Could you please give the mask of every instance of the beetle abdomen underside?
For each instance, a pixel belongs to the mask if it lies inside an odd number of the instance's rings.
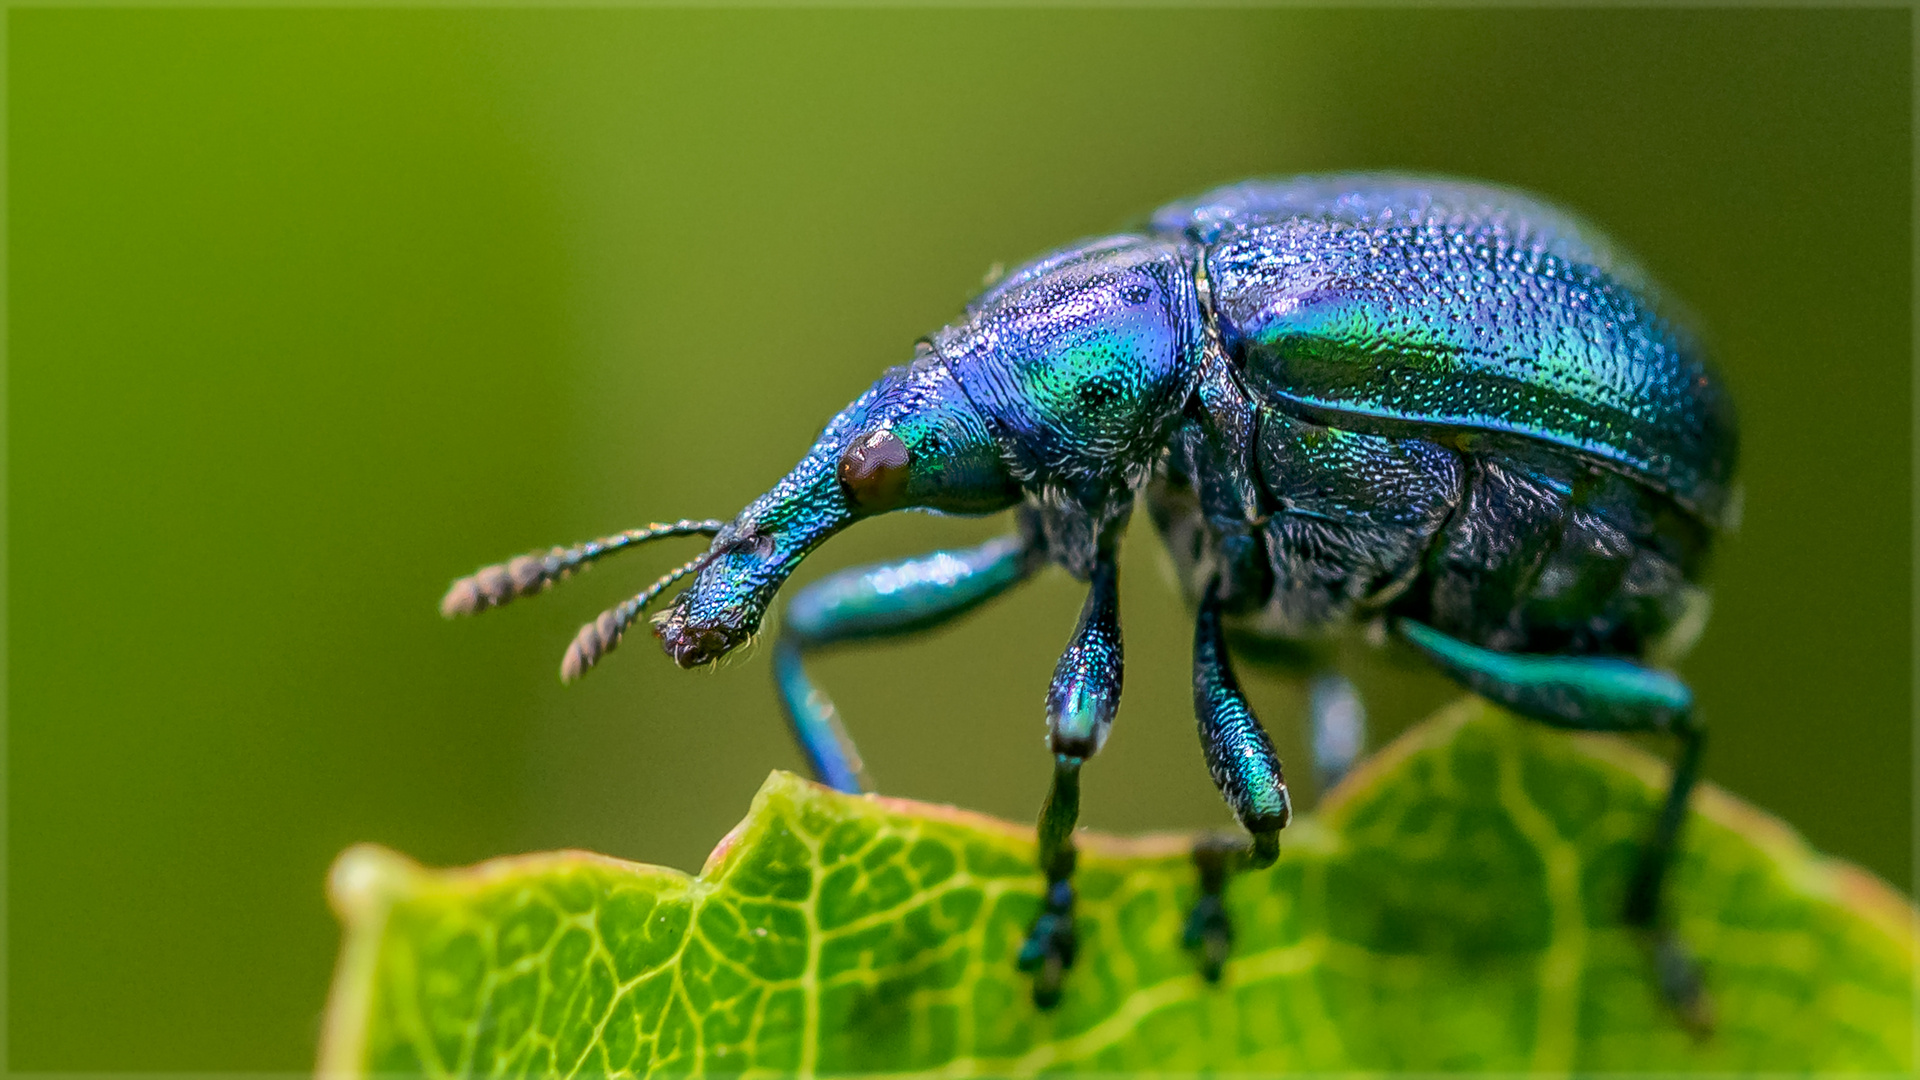
[[[1639,656],[1668,633],[1686,611],[1708,548],[1710,532],[1666,497],[1613,470],[1551,447],[1503,438],[1453,448],[1432,440],[1358,433],[1317,425],[1269,408],[1260,410],[1259,479],[1266,521],[1249,527],[1238,507],[1213,493],[1228,491],[1214,462],[1182,450],[1191,443],[1178,442],[1149,490],[1149,505],[1191,599],[1216,565],[1241,588],[1235,606],[1244,630],[1276,639],[1309,639],[1382,612],[1410,616],[1473,644],[1502,651]]]
[[[1607,468],[1537,449],[1508,447],[1463,454],[1467,478],[1464,501],[1426,555],[1419,578],[1392,608],[1463,640],[1499,651],[1643,656],[1686,612],[1710,542],[1707,530],[1664,497]]]
[[[1465,476],[1458,454],[1429,440],[1357,433],[1303,422],[1272,408],[1260,409],[1257,459],[1260,481],[1274,507],[1262,532],[1274,578],[1262,621],[1275,632],[1301,634],[1345,618],[1357,607],[1378,606],[1404,590],[1419,571],[1424,554],[1461,501]]]

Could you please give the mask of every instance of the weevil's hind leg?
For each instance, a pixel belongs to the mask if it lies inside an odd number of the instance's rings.
[[[1366,738],[1366,716],[1364,704],[1352,682],[1336,671],[1325,671],[1315,677],[1308,686],[1311,747],[1317,790],[1322,797],[1342,780],[1363,752]]]
[[[1278,834],[1291,818],[1291,802],[1281,766],[1270,739],[1251,710],[1233,672],[1222,628],[1219,582],[1211,583],[1200,605],[1196,623],[1194,651],[1194,697],[1199,730],[1211,776],[1240,823],[1251,835],[1251,845],[1206,837],[1197,843],[1193,858],[1200,873],[1201,893],[1187,926],[1187,946],[1199,952],[1202,972],[1211,982],[1218,979],[1231,944],[1231,929],[1224,907],[1224,889],[1232,872],[1243,867],[1257,869],[1272,865],[1279,853]]]
[[[1019,967],[1034,974],[1033,999],[1040,1008],[1052,1008],[1060,999],[1065,972],[1075,960],[1076,942],[1073,920],[1075,897],[1072,879],[1078,854],[1072,837],[1079,811],[1080,767],[1103,746],[1119,703],[1123,679],[1123,655],[1118,610],[1117,565],[1111,546],[1103,550],[1092,571],[1088,595],[1075,631],[1056,668],[1048,693],[1049,744],[1056,758],[1053,780],[1038,823],[1038,861],[1047,881],[1042,910],[1036,918],[1019,954]]]
[[[1704,1034],[1713,1028],[1712,1000],[1705,990],[1701,966],[1674,931],[1663,912],[1664,880],[1672,862],[1705,749],[1705,728],[1691,712],[1684,726],[1673,730],[1681,745],[1663,807],[1641,855],[1628,890],[1624,914],[1626,922],[1652,936],[1657,971],[1664,996],[1673,1004],[1691,1029]]]
[[[941,625],[988,601],[1030,576],[1038,562],[1033,544],[1024,533],[1000,537],[970,549],[937,552],[897,562],[850,569],[812,583],[797,594],[787,608],[773,658],[778,694],[796,739],[817,781],[838,790],[856,793],[867,789],[860,758],[832,703],[807,674],[803,660],[806,652],[841,642],[899,637]]]
[[[1623,921],[1650,937],[1660,989],[1690,1028],[1702,1035],[1713,1027],[1712,1009],[1699,966],[1673,932],[1664,903],[1664,884],[1686,816],[1690,794],[1697,780],[1705,743],[1705,730],[1692,706],[1691,692],[1676,676],[1620,658],[1555,656],[1500,653],[1470,645],[1422,623],[1400,619],[1394,629],[1450,675],[1474,691],[1518,713],[1563,729],[1609,732],[1656,732],[1674,735],[1680,747],[1666,797],[1628,885]]]

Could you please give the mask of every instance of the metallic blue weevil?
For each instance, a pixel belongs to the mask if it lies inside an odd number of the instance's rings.
[[[1161,209],[1139,230],[1062,247],[1004,276],[833,419],[795,468],[730,521],[677,521],[516,559],[455,582],[442,605],[447,615],[475,612],[539,590],[615,550],[665,536],[712,536],[709,549],[581,630],[561,665],[569,681],[595,663],[665,588],[692,580],[652,625],[666,653],[684,669],[712,663],[754,635],[781,585],[812,549],[854,521],[904,507],[973,516],[1017,509],[1015,531],[980,546],[839,573],[802,589],[787,608],[773,654],[779,696],[816,778],[840,790],[862,791],[861,761],[829,701],[807,677],[803,655],[825,644],[907,634],[943,624],[1055,563],[1089,586],[1083,612],[1056,669],[1045,704],[1056,771],[1039,820],[1039,860],[1049,888],[1020,958],[1042,1007],[1055,1003],[1075,954],[1073,878],[1080,767],[1105,743],[1123,684],[1115,550],[1129,516],[1142,496],[1195,610],[1194,701],[1209,772],[1252,842],[1202,841],[1195,853],[1202,889],[1186,935],[1203,975],[1217,980],[1231,943],[1220,895],[1232,868],[1271,864],[1292,809],[1280,762],[1235,680],[1227,642],[1307,644],[1356,623],[1399,638],[1466,687],[1518,713],[1564,729],[1669,733],[1680,745],[1669,793],[1629,884],[1624,919],[1647,934],[1665,994],[1693,1024],[1708,1023],[1702,979],[1661,914],[1662,883],[1700,764],[1704,735],[1687,686],[1661,666],[1687,649],[1706,617],[1701,575],[1713,536],[1733,515],[1736,417],[1720,378],[1645,273],[1593,227],[1520,191],[1433,177],[1355,174],[1237,183]],[[1359,699],[1339,676],[1320,672],[1311,695],[1317,765],[1337,775],[1360,745]]]

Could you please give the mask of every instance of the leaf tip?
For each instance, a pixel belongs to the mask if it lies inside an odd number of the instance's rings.
[[[331,907],[343,922],[351,923],[363,921],[387,906],[418,868],[411,861],[395,852],[374,844],[362,843],[348,848],[336,858],[328,874],[327,893]]]

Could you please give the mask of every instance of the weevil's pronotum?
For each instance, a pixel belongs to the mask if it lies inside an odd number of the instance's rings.
[[[663,536],[711,535],[709,549],[581,630],[561,665],[570,680],[598,660],[666,587],[692,579],[652,626],[666,653],[685,669],[710,664],[755,635],[779,587],[813,548],[858,519],[902,508],[977,515],[1016,509],[1015,531],[980,546],[839,573],[803,588],[787,607],[773,654],[779,696],[816,778],[844,791],[864,789],[858,754],[829,702],[804,672],[805,652],[830,643],[902,635],[941,625],[1055,564],[1088,585],[1087,600],[1045,697],[1055,775],[1038,822],[1045,899],[1020,956],[1042,1007],[1056,1002],[1075,953],[1072,878],[1080,769],[1106,742],[1123,683],[1115,549],[1136,502],[1143,499],[1195,608],[1193,695],[1207,766],[1251,843],[1203,843],[1195,853],[1203,889],[1186,934],[1202,974],[1218,979],[1232,940],[1220,898],[1232,867],[1271,864],[1292,809],[1280,762],[1234,678],[1226,636],[1305,644],[1356,624],[1386,631],[1476,693],[1547,724],[1581,730],[1668,733],[1680,744],[1669,793],[1626,891],[1625,922],[1646,931],[1664,991],[1686,1017],[1705,1023],[1702,982],[1662,916],[1662,883],[1700,764],[1704,736],[1687,687],[1662,666],[1689,646],[1706,613],[1700,575],[1712,538],[1734,512],[1735,412],[1719,378],[1645,273],[1594,228],[1519,191],[1425,176],[1341,175],[1239,183],[1160,210],[1140,230],[1069,245],[1005,275],[832,420],[798,465],[730,521],[682,521],[517,559],[456,582],[442,605],[446,614],[471,613],[537,590],[616,549]],[[1358,699],[1338,676],[1320,672],[1312,696],[1315,747],[1330,774],[1358,749]]]

